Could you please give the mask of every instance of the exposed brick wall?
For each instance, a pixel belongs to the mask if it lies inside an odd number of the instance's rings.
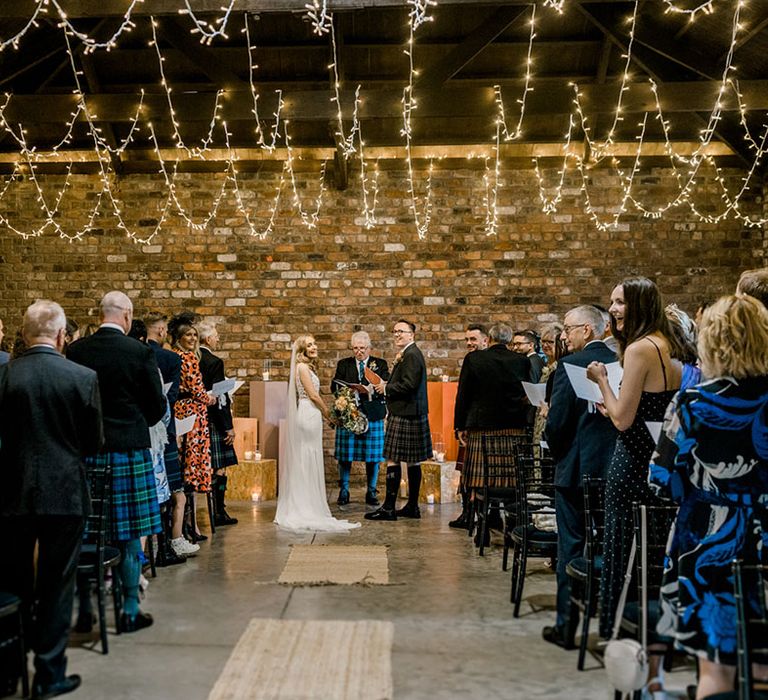
[[[497,237],[485,236],[482,172],[469,168],[436,170],[433,180],[434,204],[429,239],[419,242],[411,217],[404,170],[382,170],[377,212],[383,224],[368,232],[361,217],[361,196],[354,176],[347,192],[327,191],[317,230],[303,228],[286,189],[273,233],[264,241],[249,236],[230,192],[224,196],[217,217],[206,231],[194,231],[173,214],[150,245],[135,244],[116,227],[113,216],[98,217],[99,230],[72,245],[48,231],[41,238],[24,240],[7,230],[0,231],[0,311],[8,332],[13,333],[25,306],[38,297],[60,300],[68,314],[82,324],[93,317],[99,297],[110,288],[124,289],[134,300],[137,316],[147,309],[176,310],[187,307],[224,323],[220,328],[228,371],[252,378],[260,376],[264,357],[273,358],[273,375],[285,377],[290,337],[312,330],[321,348],[321,381],[327,386],[338,358],[345,355],[350,333],[360,327],[370,331],[376,352],[392,357],[389,328],[401,315],[415,320],[431,374],[457,376],[463,353],[463,328],[468,321],[508,321],[515,327],[534,326],[562,315],[572,304],[607,301],[612,286],[626,274],[644,274],[656,278],[667,298],[692,311],[699,301],[732,290],[741,269],[766,265],[765,232],[730,220],[714,225],[697,222],[685,206],[673,210],[658,221],[633,214],[624,217],[618,231],[599,232],[583,210],[578,183],[569,181],[557,215],[543,215],[532,170],[504,170],[499,199],[500,224]],[[159,176],[137,175],[123,178],[118,185],[127,223],[145,236],[154,229],[166,192]],[[67,232],[83,225],[100,185],[95,177],[77,176],[62,201],[60,221]],[[221,184],[219,175],[194,174],[179,176],[179,198],[198,220],[204,216]],[[278,174],[240,175],[244,201],[261,227],[266,226]],[[27,184],[13,186],[0,206],[16,227],[24,231],[40,223],[33,189]],[[650,204],[668,200],[673,190],[669,170],[640,171],[633,194]],[[607,220],[621,193],[617,176],[608,170],[593,174],[592,203]],[[694,198],[702,211],[717,211],[722,205],[715,181],[700,175]],[[305,209],[312,209],[317,191],[317,171],[297,175]],[[757,187],[741,207],[745,212],[768,213]],[[55,192],[62,177],[41,177],[46,192]],[[740,183],[741,172],[728,171],[732,192]],[[548,171],[547,182],[556,182],[555,171]],[[237,405],[241,413],[248,408],[243,398]],[[418,184],[423,186],[424,171],[417,172]]]

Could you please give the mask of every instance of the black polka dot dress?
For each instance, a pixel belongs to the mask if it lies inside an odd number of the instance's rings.
[[[600,594],[600,633],[603,638],[610,637],[629,560],[634,531],[632,503],[650,504],[657,502],[647,483],[650,461],[655,445],[645,422],[663,422],[667,407],[676,393],[676,389],[659,392],[642,392],[635,419],[629,430],[619,433],[614,454],[608,467],[605,500],[605,533],[603,565]],[[629,586],[628,600],[636,599],[636,587]]]

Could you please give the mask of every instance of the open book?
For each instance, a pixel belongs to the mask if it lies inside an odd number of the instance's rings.
[[[368,388],[362,384],[356,383],[351,383],[343,381],[344,380],[335,379],[334,382],[336,384],[347,387],[358,393],[364,394],[368,394]]]

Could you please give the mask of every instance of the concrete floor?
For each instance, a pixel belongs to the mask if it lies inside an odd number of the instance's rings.
[[[485,558],[478,557],[465,532],[451,530],[446,523],[457,514],[457,505],[422,506],[422,521],[401,520],[396,523],[368,523],[347,535],[294,535],[278,531],[272,523],[275,503],[232,505],[230,512],[241,520],[237,526],[220,529],[201,549],[200,555],[185,564],[159,570],[141,606],[155,616],[155,626],[133,635],[110,636],[110,653],[106,657],[73,639],[69,654],[69,672],[82,674],[83,686],[74,696],[82,700],[148,700],[161,699],[206,700],[231,651],[251,618],[392,620],[396,625],[392,664],[396,700],[431,700],[449,698],[560,698],[569,700],[613,697],[603,671],[590,659],[591,671],[576,672],[576,652],[566,652],[540,640],[541,628],[553,620],[554,576],[536,559],[530,565],[522,617],[514,620],[509,602],[509,575],[501,571],[500,547],[492,547]],[[395,585],[367,587],[352,586],[288,587],[275,584],[287,557],[290,543],[390,544],[390,578]],[[681,690],[690,679],[690,673],[675,673],[667,685]],[[365,507],[353,504],[345,508],[345,517],[361,520]],[[535,613],[529,603],[547,606]]]

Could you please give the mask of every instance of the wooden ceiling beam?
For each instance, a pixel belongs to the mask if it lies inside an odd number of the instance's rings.
[[[527,9],[511,5],[499,8],[493,12],[445,57],[429,67],[417,81],[416,86],[426,88],[437,88],[458,73],[521,16]]]
[[[124,0],[67,0],[65,7],[69,19],[95,17],[120,17],[124,15],[128,2]],[[307,0],[236,0],[232,11],[257,13],[290,12],[306,13]],[[405,8],[404,0],[328,0],[327,6],[330,11],[345,11],[382,8]],[[145,0],[134,8],[133,16],[160,15],[179,15],[179,9],[183,7],[181,0]],[[34,0],[13,0],[13,2],[0,2],[0,18],[30,18],[37,4]],[[458,5],[467,6],[497,6],[508,5],[529,6],[532,0],[507,0],[503,2],[492,0],[440,0],[440,6]],[[190,0],[190,5],[196,13],[222,16],[222,0]],[[626,0],[569,0],[569,5],[597,3],[606,4],[626,5]],[[53,10],[49,10],[50,16],[55,16]]]
[[[446,87],[441,89],[416,91],[419,107],[413,118],[487,117],[490,124],[496,113],[494,89],[490,87]],[[76,105],[78,99],[73,95],[15,95],[11,99],[4,116],[12,123],[66,123]],[[711,110],[720,85],[719,81],[658,82],[658,94],[665,113],[691,113]],[[328,121],[336,118],[336,107],[328,90],[293,91],[285,89],[283,115],[295,121]],[[526,115],[567,115],[572,111],[573,89],[564,81],[535,89],[527,96]],[[402,88],[361,90],[360,119],[401,119]],[[132,121],[139,98],[134,94],[94,94],[87,97],[88,104],[101,120],[116,123]],[[213,92],[174,93],[174,106],[180,121],[210,122],[215,96]],[[585,108],[589,114],[614,112],[618,90],[615,84],[579,86]],[[221,114],[227,121],[251,121],[253,104],[250,90],[226,91],[222,99]],[[623,99],[623,110],[629,114],[655,110],[655,100],[647,82],[629,84]],[[740,89],[750,110],[768,110],[768,80],[740,82]],[[168,121],[167,102],[164,94],[146,94],[142,120]],[[271,90],[261,94],[259,104],[264,114],[272,114],[276,108],[276,96]],[[351,119],[351,107],[354,103],[354,90],[340,90],[344,119]],[[736,111],[739,107],[732,98],[723,104],[724,111]],[[514,93],[514,87],[510,87],[508,100]]]

